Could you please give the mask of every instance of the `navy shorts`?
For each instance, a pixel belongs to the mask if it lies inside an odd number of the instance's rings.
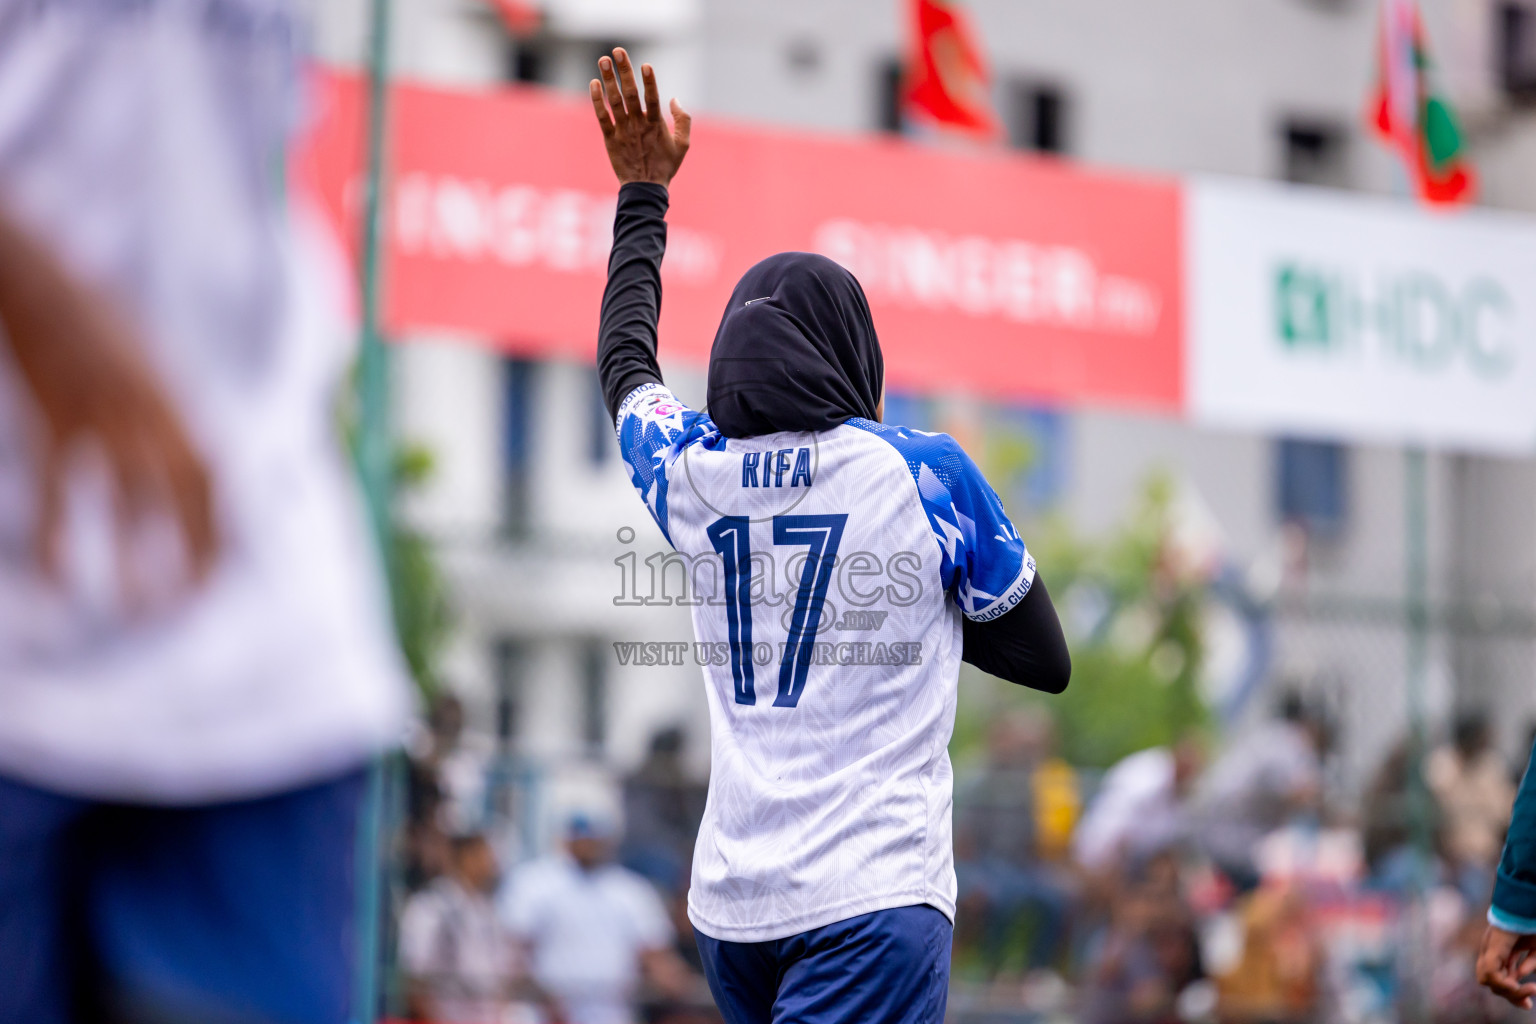
[[[271,797],[196,807],[138,807],[90,802],[0,777],[0,1024],[52,1024],[99,1019],[220,1024],[344,1024],[350,1001],[356,824],[365,775],[355,774]]]
[[[953,925],[941,912],[925,904],[874,912],[782,939],[753,943],[724,942],[695,932],[709,986],[727,1024],[941,1024],[947,1001]]]

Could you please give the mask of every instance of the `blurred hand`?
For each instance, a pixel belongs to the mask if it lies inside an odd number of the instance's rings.
[[[621,185],[630,182],[650,182],[667,187],[677,171],[689,147],[691,119],[675,98],[669,102],[674,124],[670,129],[661,114],[659,96],[653,68],[648,64],[640,66],[646,96],[643,110],[630,58],[624,48],[616,48],[611,59],[605,56],[598,60],[601,80],[593,79],[588,87],[612,167]]]
[[[696,991],[696,976],[684,961],[669,947],[660,947],[655,949],[643,950],[639,955],[642,972],[647,982],[663,997],[673,1000],[685,1000]]]
[[[167,513],[179,528],[193,580],[204,578],[217,552],[209,476],[174,410],[134,344],[126,324],[102,297],[77,283],[47,248],[0,214],[0,340],[8,343],[41,420],[37,466],[38,521],[33,547],[40,566],[55,580],[60,574],[59,534],[64,508],[64,488],[70,455],[87,443],[104,457],[114,488],[119,560],[126,573],[123,583],[131,606],[139,593],[125,552],[135,528],[156,512]]]
[[[1525,978],[1536,972],[1536,935],[1521,935],[1505,931],[1490,925],[1485,932],[1476,964],[1477,981],[1515,1006],[1524,1009],[1531,1009],[1536,992],[1536,982],[1520,982]]]

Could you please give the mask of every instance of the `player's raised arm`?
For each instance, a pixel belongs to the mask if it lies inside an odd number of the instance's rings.
[[[688,150],[691,119],[674,98],[671,102],[672,126],[662,115],[654,70],[648,64],[641,67],[645,101],[642,105],[631,61],[623,48],[599,60],[600,79],[590,81],[590,94],[610,162],[620,184],[607,283],[602,301],[597,356],[599,373],[610,417],[616,415],[623,398],[640,385],[662,379],[656,357],[661,290],[660,267],[666,244],[667,188]]]

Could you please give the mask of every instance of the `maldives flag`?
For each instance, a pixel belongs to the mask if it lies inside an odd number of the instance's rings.
[[[1371,103],[1370,119],[1377,133],[1400,152],[1422,198],[1429,203],[1447,204],[1471,201],[1476,188],[1475,173],[1465,155],[1465,144],[1449,104],[1433,90],[1429,74],[1431,67],[1423,26],[1416,0],[1382,0],[1380,21],[1377,83]]]
[[[906,70],[905,102],[909,113],[918,119],[985,139],[996,138],[999,129],[989,99],[989,70],[962,11],[948,0],[910,0],[911,51]]]

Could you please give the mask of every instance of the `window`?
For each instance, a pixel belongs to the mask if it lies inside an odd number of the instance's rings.
[[[1070,418],[1055,409],[1017,407],[1006,411],[999,423],[1007,432],[1001,440],[999,455],[1018,462],[1022,475],[1014,491],[1023,499],[1024,508],[1034,511],[1044,511],[1058,506],[1067,488],[1070,454]]]
[[[607,736],[607,679],[605,654],[611,657],[611,650],[599,640],[589,640],[582,644],[580,659],[582,694],[582,739],[588,751],[596,756],[604,752]]]
[[[496,686],[496,734],[502,751],[507,754],[515,750],[520,729],[526,667],[526,652],[520,642],[512,639],[501,639],[494,644],[493,657]]]
[[[604,392],[595,367],[588,375],[590,379],[588,406],[588,459],[593,466],[603,466],[616,450],[614,421],[609,417]]]
[[[609,39],[592,44],[586,64],[587,68],[595,68],[602,57],[611,55],[615,49],[622,47],[628,52],[635,65],[637,77],[639,65],[644,62],[644,57],[637,52],[637,48],[633,40],[617,39]]]
[[[504,399],[503,422],[503,532],[514,538],[522,535],[526,529],[528,514],[527,500],[529,467],[531,452],[532,403],[534,394],[535,363],[526,359],[510,357],[503,361],[503,389]]]
[[[904,67],[900,59],[892,57],[881,62],[877,69],[876,94],[876,127],[882,131],[899,134],[904,130],[903,103]]]
[[[528,39],[521,39],[511,42],[508,60],[508,76],[513,82],[532,84],[547,84],[550,66],[549,56],[545,46],[536,41]]]
[[[1337,442],[1305,440],[1284,438],[1276,441],[1277,501],[1280,522],[1302,526],[1308,535],[1326,539],[1336,537],[1343,532],[1347,519],[1346,448]]]
[[[1017,148],[1041,153],[1062,154],[1067,151],[1067,103],[1063,92],[1059,87],[1034,81],[1014,81],[1006,89],[1004,115],[1010,144]]]
[[[795,76],[804,78],[813,77],[820,71],[822,63],[822,52],[816,40],[812,38],[798,38],[791,41],[785,48],[785,56],[786,64]]]
[[[1334,122],[1303,119],[1288,119],[1281,126],[1282,158],[1281,174],[1284,180],[1297,183],[1340,187],[1348,185],[1346,131]]]
[[[1500,4],[1496,12],[1497,54],[1499,82],[1505,93],[1512,99],[1524,102],[1536,102],[1536,3],[1511,1]]]

